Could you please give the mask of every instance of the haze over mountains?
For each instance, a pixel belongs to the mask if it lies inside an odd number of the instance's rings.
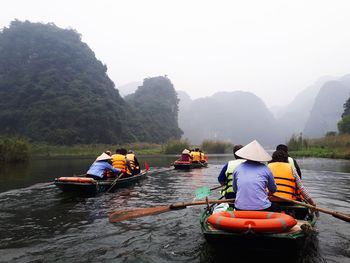
[[[296,135],[303,134],[304,137],[313,138],[322,137],[328,132],[333,131],[337,131],[337,124],[344,110],[343,105],[349,97],[350,91],[350,74],[341,78],[326,76],[319,79],[313,84],[301,91],[289,105],[275,109],[269,109],[262,100],[253,93],[240,91],[224,92],[219,92],[211,96],[192,100],[191,98],[185,91],[177,90],[179,101],[179,117],[178,115],[179,126],[184,132],[183,138],[187,138],[193,143],[201,143],[204,139],[221,140],[226,140],[235,143],[249,143],[252,139],[256,139],[267,145],[272,145],[283,142],[287,142],[292,135]],[[119,87],[121,94],[123,94],[123,86]]]

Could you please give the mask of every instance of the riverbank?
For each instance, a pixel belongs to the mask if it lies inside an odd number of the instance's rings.
[[[135,144],[117,145],[105,145],[101,144],[87,145],[58,146],[40,144],[33,144],[30,148],[31,158],[36,159],[64,158],[74,157],[85,158],[95,157],[99,155],[103,152],[108,150],[114,153],[117,148],[124,148],[128,150],[132,150],[138,155],[154,155],[163,153],[163,146],[159,144],[139,143],[133,143]]]
[[[302,144],[301,144],[296,147],[291,147],[288,145],[290,149],[289,154],[294,157],[315,157],[326,158],[341,159],[345,159],[350,160],[350,135],[334,135],[316,139],[304,139]]]

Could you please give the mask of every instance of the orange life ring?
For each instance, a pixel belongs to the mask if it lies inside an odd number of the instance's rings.
[[[84,177],[60,177],[59,176],[58,181],[63,182],[68,182],[85,183],[92,183],[96,181],[92,178]]]
[[[249,232],[249,231],[257,233],[280,233],[285,232],[297,224],[297,221],[292,217],[288,215],[283,213],[279,213],[264,211],[223,211],[210,215],[207,221],[216,228],[225,230],[229,230],[237,232]]]

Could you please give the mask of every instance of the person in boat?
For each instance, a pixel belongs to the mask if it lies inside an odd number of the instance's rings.
[[[200,162],[201,160],[201,154],[199,150],[199,148],[196,148],[192,154],[193,157],[192,162]]]
[[[287,152],[288,158],[288,162],[297,172],[301,180],[302,176],[301,170],[297,162],[294,158],[290,157],[288,153],[288,146],[283,144],[280,144],[276,146],[276,150],[281,150],[285,152],[286,154]]]
[[[126,171],[125,172],[121,178],[124,178],[132,176],[132,169],[129,161],[126,156],[127,154],[127,150],[124,148],[118,148],[117,150],[116,148],[116,153],[111,156],[112,160],[112,166],[115,168]]]
[[[232,174],[235,168],[239,165],[245,161],[246,160],[236,155],[236,152],[244,146],[242,145],[235,145],[233,148],[233,154],[236,160],[232,160],[226,163],[222,169],[218,177],[218,180],[220,184],[225,187],[221,190],[221,195],[225,197],[227,199],[235,198],[237,194],[233,191],[232,184]]]
[[[103,153],[105,153],[110,156],[112,156],[112,152],[108,150]]]
[[[200,162],[205,163],[203,162],[207,162],[206,161],[205,155],[202,150],[199,150],[200,156]]]
[[[193,157],[192,156],[189,150],[188,149],[184,149],[181,154],[181,157],[180,161],[185,162],[191,162]]]
[[[235,168],[232,174],[232,183],[233,191],[236,192],[236,197],[234,205],[236,210],[248,210],[271,211],[278,212],[280,211],[279,206],[273,204],[269,199],[266,189],[271,193],[276,193],[277,187],[274,178],[270,169],[262,162],[269,162],[272,158],[256,140],[255,140],[235,152],[236,155],[246,160]]]
[[[309,194],[307,190],[304,186],[295,168],[290,164],[288,159],[288,155],[285,151],[281,150],[277,150],[272,154],[272,159],[268,166],[271,170],[277,185],[277,190],[275,193],[276,196],[280,196],[292,200],[306,200],[310,205],[316,206],[316,204]],[[270,200],[281,204],[284,201],[274,197],[270,197]]]
[[[125,170],[114,168],[111,163],[111,158],[112,157],[105,153],[103,153],[99,156],[98,156],[94,163],[92,164],[86,173],[86,177],[88,177],[92,178],[96,180],[105,180],[109,178],[108,174],[112,174],[115,176],[121,173],[121,172],[125,172]]]
[[[129,160],[130,164],[132,170],[131,171],[132,175],[139,174],[140,172],[140,165],[136,157],[134,152],[131,150],[129,150],[126,156],[127,159]]]

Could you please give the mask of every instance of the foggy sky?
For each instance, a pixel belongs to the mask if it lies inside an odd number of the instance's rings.
[[[240,90],[251,91],[263,99],[267,106],[284,105],[292,101],[299,92],[315,82],[320,77],[327,75],[338,77],[350,73],[350,15],[350,1],[296,0],[287,1],[281,0],[232,1],[156,0],[126,0],[122,1],[92,0],[35,0],[25,1],[15,0],[3,1],[1,7],[0,28],[7,27],[11,21],[15,19],[46,23],[51,22],[62,28],[73,28],[82,35],[82,39],[95,53],[97,58],[107,65],[109,77],[113,80],[117,87],[135,81],[141,81],[145,78],[167,74],[177,90],[184,90],[193,98],[209,96],[218,91],[229,91]]]

